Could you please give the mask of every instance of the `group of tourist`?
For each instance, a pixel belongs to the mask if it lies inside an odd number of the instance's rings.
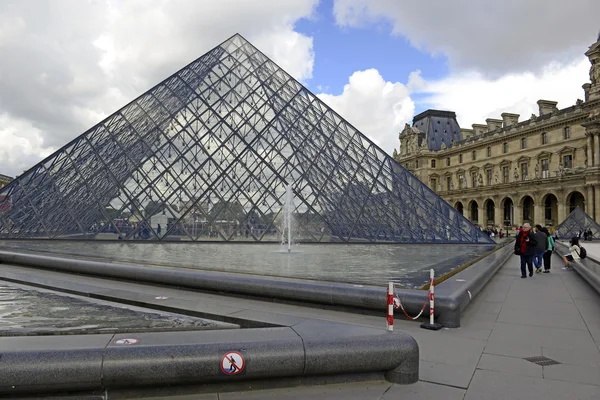
[[[520,256],[520,260],[521,278],[527,278],[527,271],[532,278],[535,266],[536,273],[541,273],[543,268],[543,273],[550,273],[551,265],[551,259],[555,246],[555,239],[546,228],[539,225],[535,225],[535,232],[532,231],[530,224],[525,223],[520,230],[516,238],[514,248],[515,254]],[[563,257],[564,266],[562,270],[570,270],[574,261],[579,260],[582,252],[578,237],[573,237],[570,242],[569,253]]]

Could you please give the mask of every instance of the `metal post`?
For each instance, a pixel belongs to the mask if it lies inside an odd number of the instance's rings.
[[[387,328],[386,326],[387,331],[393,331],[393,321],[394,305],[393,296],[394,290],[394,286],[393,282],[389,282],[388,284],[387,297],[387,316],[386,320]]]
[[[430,269],[430,274],[429,299],[430,305],[430,314],[429,323],[425,323],[421,324],[421,328],[432,330],[437,330],[441,329],[444,325],[434,323],[434,269]]]
[[[287,216],[288,240],[288,253],[292,252],[291,251],[291,219],[292,197],[292,189],[291,184],[288,184],[286,189],[287,201]]]

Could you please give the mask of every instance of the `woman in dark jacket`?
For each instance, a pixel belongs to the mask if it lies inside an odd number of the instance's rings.
[[[537,241],[531,231],[531,226],[527,223],[523,225],[521,232],[517,236],[515,242],[515,254],[520,255],[521,269],[521,278],[526,278],[526,265],[529,272],[529,277],[533,276],[533,257],[535,253]]]

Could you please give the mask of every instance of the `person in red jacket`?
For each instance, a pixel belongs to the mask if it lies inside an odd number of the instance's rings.
[[[515,253],[520,256],[521,278],[527,278],[526,269],[527,268],[529,272],[529,277],[533,276],[533,257],[535,253],[537,242],[531,231],[531,227],[529,223],[525,223],[516,238],[514,247]]]

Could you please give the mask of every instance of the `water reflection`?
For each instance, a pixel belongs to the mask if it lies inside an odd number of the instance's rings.
[[[61,254],[95,257],[116,260],[222,271],[362,284],[384,284],[390,280],[406,287],[419,287],[428,282],[429,268],[434,268],[438,277],[493,249],[493,245],[339,245],[314,244],[295,246],[293,254],[281,254],[279,245],[220,243],[216,244],[200,243],[181,244],[171,243],[84,242],[42,241],[0,241],[0,247],[23,249]]]
[[[172,314],[139,311],[124,306],[116,307],[103,302],[82,299],[78,297],[59,294],[50,291],[28,288],[24,286],[5,283],[0,283],[0,335],[38,332],[85,331],[110,331],[126,329],[171,329],[176,328],[213,329],[221,325],[219,322]]]

